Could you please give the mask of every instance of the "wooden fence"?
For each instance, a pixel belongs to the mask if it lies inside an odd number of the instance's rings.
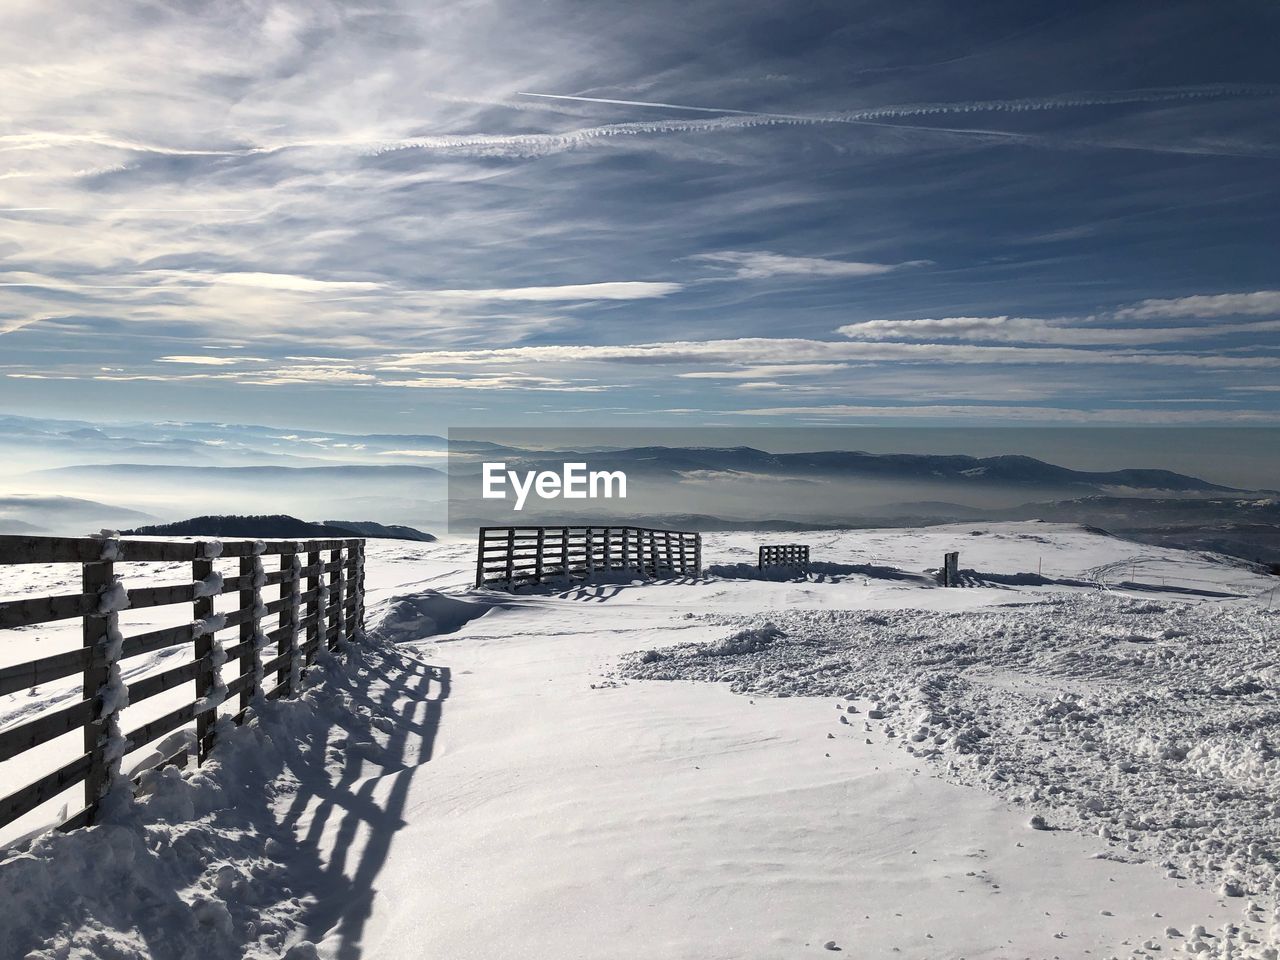
[[[783,544],[779,545],[763,545],[759,547],[758,564],[758,569],[762,570],[772,566],[782,566],[799,567],[808,566],[810,559],[810,550],[809,545],[795,544]]]
[[[492,586],[511,589],[519,585],[588,580],[602,572],[630,572],[650,578],[678,575],[699,575],[701,570],[701,535],[693,532],[630,527],[531,527],[484,527],[479,530],[475,583],[477,588]]]
[[[239,723],[255,695],[277,698],[293,693],[302,669],[322,647],[336,650],[342,640],[361,637],[364,612],[364,541],[359,539],[295,541],[165,541],[91,538],[79,539],[0,536],[0,570],[14,564],[61,563],[81,565],[81,592],[62,596],[40,596],[0,602],[0,630],[74,619],[82,621],[82,643],[79,648],[0,668],[0,696],[80,674],[84,681],[77,701],[0,730],[0,762],[81,728],[84,747],[72,761],[0,798],[0,828],[71,788],[84,783],[83,807],[62,822],[65,829],[92,823],[98,803],[124,755],[194,722],[196,758],[183,748],[163,762],[181,765],[208,755],[220,704],[230,704],[232,720]],[[120,710],[194,680],[195,698],[166,714],[126,732],[120,729]],[[191,621],[129,637],[121,635],[118,612],[181,604],[190,606]],[[118,572],[122,563],[190,562],[190,581],[173,585],[132,587]],[[192,660],[124,685],[120,671],[122,661],[181,644],[192,644]],[[216,559],[238,558],[238,576],[215,573]],[[215,615],[215,597],[234,596],[236,609]],[[278,598],[264,599],[264,589],[278,585]],[[279,557],[278,569],[266,570],[266,557]],[[236,642],[222,642],[217,635],[235,631]],[[225,679],[226,664],[236,677]]]

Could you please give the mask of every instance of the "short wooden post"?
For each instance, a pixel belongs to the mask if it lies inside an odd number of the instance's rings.
[[[944,555],[943,582],[943,586],[948,587],[959,587],[958,560],[959,553],[957,552],[949,552]]]
[[[700,532],[694,535],[694,575],[699,577],[701,576],[702,562],[701,550],[702,544]]]
[[[586,555],[585,557],[586,575],[589,580],[594,576],[595,569],[594,556],[594,528],[587,527],[585,533],[585,545]]]
[[[111,619],[109,614],[100,613],[100,607],[82,617],[82,644],[92,649],[89,664],[85,671],[82,691],[84,700],[98,700],[94,721],[84,727],[83,745],[85,753],[91,755],[91,763],[85,783],[85,805],[92,811],[109,785],[110,767],[105,755],[106,747],[105,736],[109,719],[102,711],[101,691],[109,681],[111,664],[107,656]],[[114,580],[114,565],[112,561],[101,561],[82,564],[82,593],[97,596]]]
[[[205,624],[214,616],[214,596],[204,596],[198,588],[193,603],[193,619],[198,625],[194,645],[194,653],[197,665],[195,684],[197,701],[204,701],[216,686],[215,670],[220,669],[212,662],[215,639],[214,632]],[[201,764],[207,756],[211,745],[213,725],[217,715],[217,705],[210,706],[206,705],[206,709],[196,715],[197,762]],[[208,550],[205,543],[199,541],[196,545],[198,555],[192,562],[191,572],[194,583],[198,586],[214,573],[214,563],[207,555]]]
[[[570,531],[568,527],[561,527],[561,534],[562,539],[561,548],[561,561],[565,583],[567,584],[571,581],[570,562]]]
[[[545,534],[545,528],[538,526],[536,541],[535,576],[535,582],[541,584],[543,580],[544,562]]]
[[[632,567],[631,554],[631,528],[625,526],[621,531],[622,549],[622,566],[625,571],[630,571]]]
[[[484,585],[484,570],[485,552],[488,529],[483,527],[478,530],[475,588],[480,590]]]

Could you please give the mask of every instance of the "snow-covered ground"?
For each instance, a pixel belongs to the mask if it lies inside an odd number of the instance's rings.
[[[25,843],[0,862],[0,943],[33,957],[413,957],[781,957],[838,951],[870,957],[1275,956],[1280,764],[1272,747],[1280,718],[1279,615],[1266,610],[1275,580],[1233,559],[1136,545],[1076,527],[1030,523],[762,536],[708,535],[703,552],[715,575],[696,581],[582,586],[515,596],[470,590],[471,542],[369,544],[370,639],[349,664],[325,663],[300,701],[269,705],[195,776],[150,772],[142,800],[116,806],[105,826]],[[808,578],[758,579],[749,566],[758,543],[809,541],[817,565]],[[958,548],[967,588],[942,590],[927,571]],[[7,596],[57,579],[48,569],[0,589]],[[31,704],[21,697],[0,702],[0,717],[12,718]],[[23,633],[45,653],[69,639]]]

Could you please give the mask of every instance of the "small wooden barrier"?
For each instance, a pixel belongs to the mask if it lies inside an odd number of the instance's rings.
[[[763,545],[759,547],[758,569],[762,570],[774,566],[807,567],[810,561],[810,547],[806,544],[783,544],[779,545]]]
[[[945,587],[957,587],[961,585],[958,569],[958,563],[959,551],[955,552],[949,552],[944,554],[944,562],[942,570],[942,585]]]
[[[676,575],[699,575],[701,570],[701,534],[682,531],[629,527],[591,527],[575,526],[553,527],[528,526],[524,527],[484,527],[479,530],[475,582],[476,588],[491,587],[510,589],[520,585],[591,580],[597,573],[628,572],[651,578]]]
[[[337,649],[342,639],[358,639],[364,631],[364,539],[292,541],[178,541],[0,536],[0,569],[16,564],[72,563],[81,565],[81,593],[61,596],[40,596],[0,602],[0,630],[80,618],[83,642],[79,648],[0,668],[0,696],[78,674],[83,676],[82,696],[69,706],[56,708],[0,729],[0,761],[7,760],[78,728],[84,731],[82,753],[53,772],[0,798],[0,828],[78,784],[85,786],[83,807],[62,822],[63,830],[89,824],[123,756],[191,723],[195,725],[197,756],[189,757],[185,747],[164,761],[167,765],[201,761],[211,749],[219,705],[232,704],[231,719],[238,723],[256,694],[274,699],[294,693],[302,666],[312,662],[320,648]],[[195,698],[167,714],[124,733],[119,727],[122,691],[130,706],[194,680]],[[119,631],[118,612],[178,604],[190,605],[192,622],[126,637]],[[132,562],[190,562],[191,581],[174,585],[130,587],[117,570]],[[131,658],[181,644],[192,644],[193,660],[123,684],[119,664]],[[214,571],[219,558],[238,558],[238,575],[228,577]],[[214,614],[215,597],[233,594],[238,605],[234,611]],[[237,642],[219,643],[217,635],[235,630]],[[278,586],[278,598],[264,601],[264,587]],[[270,556],[279,558],[278,569],[266,570],[263,561]],[[273,630],[263,624],[269,617],[276,620]]]

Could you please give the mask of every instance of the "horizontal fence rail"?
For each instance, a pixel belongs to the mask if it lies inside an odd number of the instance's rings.
[[[213,744],[215,722],[221,715],[239,723],[254,697],[281,698],[297,692],[302,672],[322,649],[337,650],[345,640],[363,636],[365,540],[361,539],[289,541],[196,541],[0,536],[0,569],[19,564],[79,564],[82,590],[78,594],[32,597],[0,602],[0,630],[75,619],[81,620],[81,647],[0,668],[0,696],[20,692],[56,680],[80,675],[83,684],[77,702],[23,717],[0,729],[0,763],[80,728],[84,735],[78,756],[51,772],[0,797],[0,827],[4,827],[69,789],[84,784],[83,805],[69,804],[61,826],[65,829],[92,823],[100,801],[127,754],[194,723],[195,757],[184,747],[162,762],[180,765],[204,760]],[[190,622],[129,636],[121,634],[119,612],[174,605],[187,606]],[[121,728],[122,709],[189,683],[195,694],[175,709],[129,731]],[[139,562],[189,563],[190,581],[167,586],[132,586],[120,567]],[[121,672],[131,658],[181,645],[192,652],[189,660],[126,683]],[[215,614],[215,600],[229,597],[233,608]]]
[[[778,545],[763,545],[759,546],[758,569],[763,570],[769,567],[779,566],[800,567],[808,566],[810,561],[810,546],[805,544],[782,544]]]
[[[693,532],[632,527],[531,526],[527,527],[484,527],[479,530],[475,582],[476,588],[493,587],[511,589],[522,585],[590,580],[603,573],[631,573],[650,578],[682,575],[699,576],[701,571],[701,535]]]

